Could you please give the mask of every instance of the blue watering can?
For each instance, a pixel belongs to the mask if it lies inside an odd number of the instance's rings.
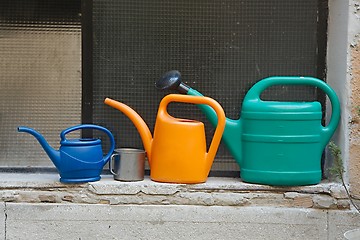
[[[60,181],[66,183],[79,183],[96,181],[100,180],[100,175],[104,165],[108,162],[115,147],[115,141],[111,132],[105,128],[100,126],[89,124],[82,125],[79,125],[68,128],[62,131],[60,135],[61,140],[60,143],[61,145],[59,150],[55,150],[50,146],[42,135],[33,129],[22,126],[18,127],[18,132],[26,132],[34,136],[39,142],[52,161],[59,172],[60,176]],[[94,129],[102,131],[106,133],[110,140],[110,149],[107,155],[103,156],[102,148],[100,139],[85,138],[75,139],[67,139],[65,135],[78,129]]]

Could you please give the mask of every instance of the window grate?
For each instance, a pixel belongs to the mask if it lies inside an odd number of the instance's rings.
[[[169,93],[156,90],[154,84],[166,71],[176,69],[180,71],[185,83],[220,102],[229,118],[239,118],[242,101],[248,89],[255,83],[264,77],[276,75],[297,75],[322,77],[325,67],[319,64],[326,55],[318,49],[325,49],[326,39],[321,31],[326,31],[326,26],[319,27],[319,16],[326,16],[327,9],[323,7],[323,1],[306,0],[302,1],[290,0],[199,1],[181,0],[176,1],[160,0],[151,1],[109,0],[94,0],[92,14],[93,50],[93,106],[84,111],[91,111],[94,122],[105,126],[112,130],[115,135],[117,147],[133,147],[142,148],[141,140],[134,126],[123,114],[103,104],[104,97],[113,98],[129,105],[139,113],[153,130],[158,106],[162,97]],[[315,89],[308,87],[287,87],[274,87],[264,92],[263,97],[267,99],[296,101],[301,100],[309,101],[319,99],[323,100]],[[198,109],[194,106],[183,104],[174,104],[170,108],[171,115],[199,120],[206,123],[208,141],[212,137],[213,129]],[[220,146],[212,171],[238,171],[237,165],[224,146]]]

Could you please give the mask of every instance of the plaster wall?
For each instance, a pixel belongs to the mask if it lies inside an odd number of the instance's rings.
[[[348,53],[349,63],[349,70],[348,74],[351,88],[350,103],[349,105],[351,118],[349,122],[350,135],[349,139],[350,143],[349,153],[350,151],[349,162],[349,180],[351,187],[353,196],[360,197],[360,150],[360,44],[359,40],[360,26],[359,16],[360,10],[360,1],[352,1],[349,10],[349,28],[348,41],[349,49]]]
[[[349,88],[349,81],[347,78],[347,70],[348,66],[347,61],[348,36],[347,27],[348,23],[349,1],[347,0],[329,0],[328,36],[327,55],[327,82],[336,92],[340,100],[341,113],[341,117],[339,125],[333,137],[333,141],[342,149],[343,157],[344,159],[348,159],[349,153],[349,142],[348,137],[349,135],[348,124],[350,116],[348,109]],[[332,161],[327,161],[324,168],[327,169],[332,165]],[[331,116],[331,108],[327,107],[327,115]],[[349,163],[345,160],[346,169]],[[329,155],[327,159],[331,159]],[[327,106],[331,104],[328,102]]]
[[[329,0],[328,36],[327,71],[327,81],[330,85],[337,93],[341,103],[341,120],[337,130],[333,138],[336,144],[340,146],[345,167],[345,179],[349,182],[351,189],[351,193],[355,196],[360,197],[360,165],[359,161],[360,151],[360,61],[360,47],[359,43],[360,27],[359,15],[360,5],[359,1],[349,0]],[[328,114],[331,115],[331,109],[328,108]],[[331,161],[329,161],[327,167],[331,166]]]

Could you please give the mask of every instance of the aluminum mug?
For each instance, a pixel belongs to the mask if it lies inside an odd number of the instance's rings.
[[[109,164],[109,170],[113,175],[115,180],[124,181],[140,181],[144,180],[144,176],[145,160],[146,153],[144,150],[131,148],[121,148],[115,149],[110,159]]]

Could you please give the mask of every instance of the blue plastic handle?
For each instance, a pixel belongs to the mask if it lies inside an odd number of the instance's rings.
[[[61,132],[60,135],[61,141],[65,141],[66,139],[65,135],[71,132],[81,129],[94,129],[102,131],[106,133],[109,138],[110,142],[110,149],[103,159],[105,165],[109,160],[115,148],[115,141],[113,136],[111,132],[107,129],[101,126],[90,124],[82,124],[80,125],[74,126],[66,129]]]

